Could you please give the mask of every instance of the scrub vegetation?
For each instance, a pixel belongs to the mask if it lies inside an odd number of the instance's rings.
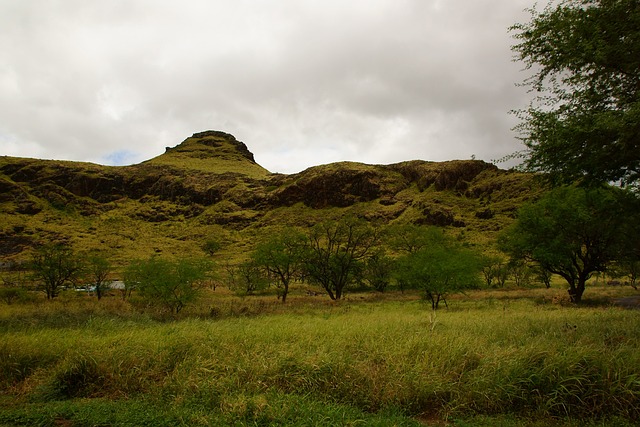
[[[640,319],[637,312],[610,305],[611,299],[633,294],[633,289],[594,284],[592,305],[579,307],[568,303],[563,290],[542,288],[485,290],[452,295],[449,310],[432,311],[416,292],[356,293],[337,303],[326,296],[306,296],[304,287],[294,287],[286,305],[274,301],[273,296],[237,297],[222,289],[209,290],[199,303],[183,310],[179,319],[155,318],[113,295],[98,299],[64,293],[55,301],[0,306],[0,328],[3,338],[0,348],[0,425],[239,425],[519,425],[634,425],[640,418]]]
[[[216,131],[199,132],[149,162],[123,167],[0,157],[0,426],[188,425],[571,426],[631,426],[640,423],[640,323],[637,285],[640,260],[640,212],[638,192],[638,1],[564,0],[531,12],[531,23],[513,25],[516,55],[533,75],[524,81],[535,96],[528,108],[517,112],[525,151],[519,153],[528,172],[506,171],[477,159],[442,162],[410,161],[386,166],[344,162],[314,167],[293,175],[272,174],[259,166],[246,146],[231,135]]]

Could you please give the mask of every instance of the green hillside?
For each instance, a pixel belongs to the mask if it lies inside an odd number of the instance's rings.
[[[313,167],[293,175],[272,174],[255,162],[251,152],[231,135],[214,130],[196,134],[157,157],[137,165],[116,167],[77,162],[0,157],[0,256],[4,262],[25,260],[32,248],[42,243],[66,241],[78,250],[100,249],[112,254],[116,263],[124,264],[128,259],[158,253],[166,255],[201,255],[204,242],[212,238],[223,243],[222,256],[234,261],[253,244],[265,229],[286,226],[308,227],[320,221],[352,214],[384,224],[399,223],[431,224],[443,227],[450,233],[490,251],[495,234],[511,221],[516,210],[524,201],[534,198],[541,191],[532,175],[500,169],[493,165],[475,160],[432,162],[417,160],[388,165],[373,165],[345,162]]]

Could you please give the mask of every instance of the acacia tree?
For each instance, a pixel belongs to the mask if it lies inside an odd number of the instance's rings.
[[[254,259],[250,258],[235,266],[227,265],[227,272],[229,284],[229,288],[241,296],[251,295],[256,292],[267,288],[269,284],[269,281],[261,265],[259,265]]]
[[[337,221],[329,221],[319,224],[312,228],[308,236],[304,262],[304,269],[308,280],[321,286],[327,293],[332,300],[340,300],[347,286],[360,277],[363,267],[363,262],[379,241],[379,231],[363,220],[352,217],[347,217]]]
[[[558,2],[552,2],[542,11],[531,10],[531,22],[516,24],[511,28],[518,42],[513,47],[514,52],[532,74],[523,84],[538,94],[528,107],[517,112],[522,122],[517,128],[527,149],[522,154],[529,170],[548,172],[547,176],[556,182],[567,183],[578,181],[591,184],[619,181],[624,185],[634,185],[640,178],[640,3],[636,0],[565,0]]]
[[[85,271],[94,288],[98,300],[100,300],[107,289],[109,289],[109,285],[108,276],[110,275],[112,268],[111,262],[102,254],[98,252],[92,252],[87,255]]]
[[[257,265],[265,269],[270,277],[275,277],[276,281],[276,285],[280,291],[278,296],[282,298],[282,302],[285,303],[289,290],[289,284],[301,270],[301,263],[304,251],[305,235],[292,228],[286,228],[277,234],[270,237],[265,241],[259,244],[252,255],[253,259]]]
[[[381,249],[375,249],[366,260],[363,267],[363,280],[371,286],[377,291],[382,292],[389,286],[393,275],[394,265],[394,260]]]
[[[484,259],[474,251],[463,247],[452,240],[447,238],[440,232],[434,233],[430,227],[431,235],[438,237],[419,250],[410,253],[400,258],[397,263],[396,278],[404,287],[421,290],[430,302],[433,310],[437,309],[448,293],[479,287],[481,282],[481,272],[483,267]]]
[[[145,260],[135,260],[130,263],[125,273],[125,284],[134,288],[139,292],[141,297],[152,304],[160,304],[172,313],[178,314],[187,304],[194,301],[198,297],[201,285],[211,268],[211,264],[206,260],[181,259],[176,261],[172,261],[153,256]]]
[[[32,256],[30,265],[34,278],[37,283],[37,287],[45,293],[48,299],[52,299],[58,296],[59,292],[67,284],[71,284],[78,278],[83,266],[82,262],[68,245],[60,244],[47,244],[37,249]]]
[[[426,227],[413,224],[402,224],[398,225],[393,225],[387,228],[385,235],[388,244],[393,250],[407,254],[414,253],[428,246],[434,242],[440,241],[443,239],[441,230],[436,227]]]
[[[533,262],[549,272],[563,277],[569,285],[568,293],[572,302],[581,302],[586,283],[593,273],[605,271],[610,262],[619,258],[624,250],[624,233],[626,225],[630,220],[630,204],[637,205],[636,199],[626,191],[614,188],[589,189],[573,187],[561,187],[547,193],[537,202],[524,205],[520,208],[516,222],[499,236],[499,246],[515,260],[524,260]]]

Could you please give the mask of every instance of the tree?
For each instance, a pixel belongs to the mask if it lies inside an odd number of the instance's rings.
[[[507,268],[508,273],[515,283],[515,287],[522,287],[530,285],[531,277],[533,272],[531,268],[527,262],[523,259],[519,258],[514,258],[508,263]]]
[[[549,272],[563,277],[569,285],[569,295],[572,302],[580,302],[584,291],[586,282],[594,272],[603,272],[610,262],[620,257],[624,250],[623,237],[626,223],[631,220],[629,216],[629,204],[637,204],[635,197],[625,191],[611,187],[592,189],[573,187],[561,187],[547,193],[537,202],[524,205],[520,208],[516,222],[499,236],[499,247],[514,259],[520,259],[534,262]]]
[[[311,282],[322,286],[332,300],[340,300],[347,286],[360,277],[363,267],[362,263],[379,241],[379,232],[363,220],[352,217],[347,217],[337,221],[327,221],[313,227],[308,235],[304,266],[306,276]]]
[[[202,246],[203,251],[207,253],[208,255],[212,256],[219,252],[222,247],[222,242],[221,244],[219,240],[212,238],[208,238]]]
[[[377,291],[383,292],[390,283],[393,275],[394,265],[394,260],[390,257],[381,249],[376,249],[366,260],[364,264],[363,275],[364,282],[365,281]]]
[[[102,254],[98,252],[90,252],[86,258],[86,273],[95,291],[98,300],[100,300],[105,292],[109,287],[110,283],[107,279],[111,272],[112,266],[109,260]]]
[[[479,287],[481,282],[481,272],[483,265],[483,258],[473,250],[463,247],[452,240],[442,236],[427,246],[417,251],[404,256],[399,259],[397,264],[396,277],[405,287],[422,290],[426,298],[430,301],[433,311],[438,308],[440,301],[444,300],[448,293]]]
[[[441,238],[442,234],[441,230],[436,227],[426,227],[413,224],[402,224],[388,227],[385,233],[389,247],[398,252],[402,252],[407,254],[414,253],[431,244],[433,241]]]
[[[300,271],[304,249],[305,235],[292,228],[287,228],[275,235],[273,235],[257,246],[252,256],[256,264],[266,270],[268,275],[276,279],[276,285],[280,291],[278,296],[285,304],[289,289],[289,284]]]
[[[145,260],[135,260],[130,263],[125,273],[125,283],[137,289],[143,299],[152,304],[160,304],[172,313],[178,314],[187,304],[196,300],[199,294],[200,285],[206,278],[211,266],[207,260],[180,259],[176,261],[172,261],[153,256]]]
[[[227,271],[229,282],[229,288],[233,290],[241,296],[251,295],[258,291],[265,289],[269,286],[269,281],[267,276],[262,268],[255,260],[250,258],[235,266],[227,266]]]
[[[551,3],[541,12],[531,9],[531,22],[513,25],[512,29],[518,42],[512,47],[517,56],[533,74],[523,84],[538,94],[526,109],[517,112],[522,122],[517,128],[527,149],[522,153],[526,158],[525,164],[531,171],[545,171],[553,181],[567,184],[577,181],[592,184],[620,181],[623,185],[634,185],[640,178],[640,3],[636,0],[565,0]]]
[[[504,287],[506,281],[508,276],[508,266],[504,262],[502,258],[493,256],[495,257],[485,257],[485,260],[483,264],[482,273],[487,287]]]
[[[34,279],[38,282],[37,287],[45,293],[48,299],[52,299],[56,297],[66,284],[72,284],[78,278],[83,266],[81,261],[68,245],[60,244],[48,244],[42,246],[36,250],[32,256],[30,265]]]

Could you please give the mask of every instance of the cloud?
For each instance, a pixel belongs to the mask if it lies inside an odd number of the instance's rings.
[[[419,0],[298,1],[200,0],[145,0],[18,2],[0,0],[0,99],[0,135],[0,154],[102,162],[141,161],[158,155],[196,131],[209,129],[224,130],[246,143],[260,164],[272,171],[290,173],[317,164],[345,160],[382,164],[413,159],[442,160],[475,156],[489,161],[519,149],[511,129],[515,123],[508,110],[526,105],[526,94],[514,84],[522,79],[518,64],[511,63],[509,25],[528,19],[523,9],[532,5],[525,0],[488,0],[483,2]]]

